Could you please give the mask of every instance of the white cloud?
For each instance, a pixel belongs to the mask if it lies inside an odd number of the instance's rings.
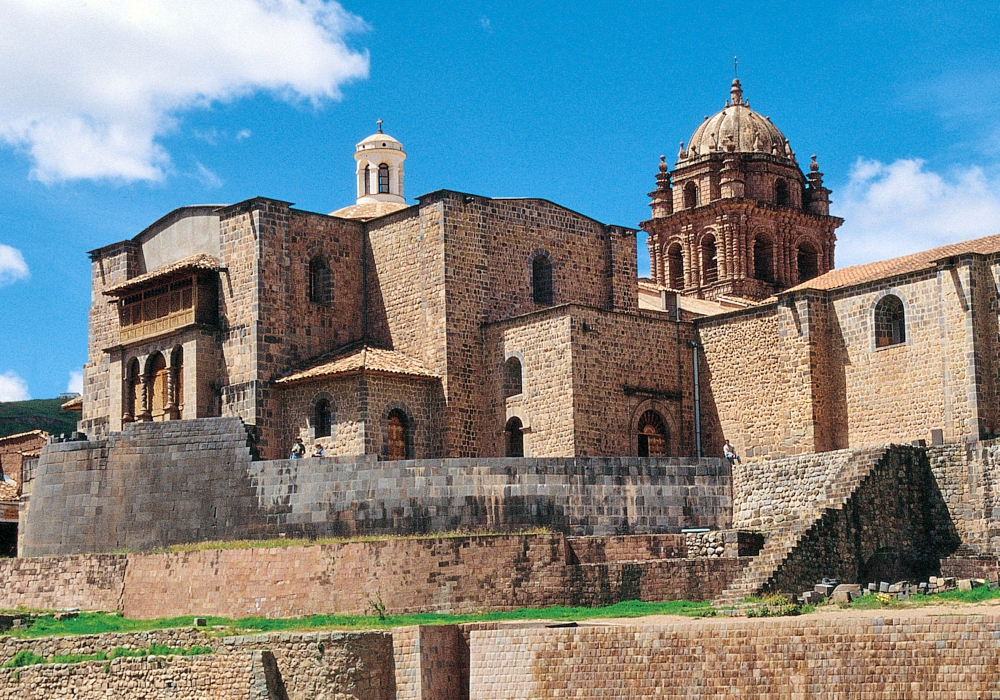
[[[66,391],[66,392],[82,394],[83,388],[83,375],[82,371],[74,370],[70,372],[70,376]]]
[[[252,133],[250,129],[242,129],[236,134],[235,139],[237,141],[241,141],[250,137]]]
[[[19,280],[27,279],[30,275],[29,269],[25,261],[21,252],[17,249],[7,245],[0,244],[0,287]]]
[[[959,241],[1000,233],[1000,180],[977,166],[959,167],[945,173],[933,172],[921,159],[900,159],[890,164],[859,158],[852,169],[848,186],[842,194],[834,193],[834,213],[844,218],[846,223],[838,230],[837,267],[845,266],[900,256]]]
[[[186,0],[182,3],[165,0],[96,0],[69,3],[64,0],[6,0],[0,4],[4,40],[0,44],[0,70],[4,86],[0,94],[0,140],[29,151],[34,163],[33,175],[43,181],[97,178],[151,181],[162,177],[170,156],[155,139],[174,127],[174,117],[182,110],[240,97],[263,89],[286,99],[338,99],[343,83],[368,76],[368,55],[346,46],[345,35],[365,28],[362,21],[331,0]]]
[[[0,402],[17,401],[26,400],[30,398],[26,382],[13,371],[9,371],[0,375]]]
[[[216,189],[222,186],[223,182],[217,174],[210,170],[201,163],[197,163],[194,177],[205,187],[209,189]]]

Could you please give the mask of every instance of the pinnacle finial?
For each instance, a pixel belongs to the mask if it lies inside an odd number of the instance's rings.
[[[820,169],[817,160],[817,156],[812,154],[811,158],[811,162],[809,166],[811,172],[816,172]]]
[[[377,122],[377,128],[378,126],[377,132],[381,134],[382,133],[383,133],[382,127],[383,121],[382,119],[378,119]]]
[[[743,93],[740,82],[738,78],[734,78],[731,89],[731,103],[735,105],[743,104],[742,95]]]
[[[663,173],[667,172],[668,168],[666,162],[666,158],[665,154],[660,156],[659,171]]]

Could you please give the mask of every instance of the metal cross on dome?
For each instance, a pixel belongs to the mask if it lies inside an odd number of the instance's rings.
[[[383,133],[382,128],[383,119],[378,119],[377,121],[378,133]]]

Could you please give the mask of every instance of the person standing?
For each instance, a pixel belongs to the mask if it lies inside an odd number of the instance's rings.
[[[291,453],[291,459],[297,459],[302,458],[305,454],[305,446],[301,437],[297,437],[295,443],[292,448]]]

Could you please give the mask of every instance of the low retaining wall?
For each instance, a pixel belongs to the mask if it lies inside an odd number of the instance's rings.
[[[434,611],[455,613],[560,605],[606,605],[633,599],[655,602],[676,599],[703,600],[718,594],[746,565],[747,557],[680,558],[686,551],[684,535],[642,536],[573,539],[557,533],[547,534],[392,539],[334,544],[142,554],[92,555],[30,559],[0,560],[0,608],[56,609],[70,607],[92,610],[121,610],[127,617],[150,618],[190,615],[293,617],[319,613],[367,614],[373,609],[370,601],[380,596],[390,614]]]
[[[608,697],[651,698],[731,697],[828,699],[862,697],[876,700],[902,698],[996,698],[1000,681],[1000,617],[952,616],[940,618],[787,618],[760,620],[710,621],[661,626],[599,625],[555,629],[502,627],[470,631],[470,696],[473,700],[566,697],[600,700]]]
[[[23,648],[39,655],[109,653],[117,647],[148,648],[153,642],[176,647],[209,646],[215,653],[190,657],[120,658],[110,662],[97,661],[66,665],[38,665],[15,669],[0,669],[0,699],[25,700],[63,698],[102,700],[109,697],[184,700],[218,699],[223,700],[307,700],[330,697],[346,700],[392,700],[396,697],[392,634],[388,632],[330,632],[268,634],[218,638],[194,629],[125,634],[110,634],[28,640],[4,639],[0,653],[4,662]]]

